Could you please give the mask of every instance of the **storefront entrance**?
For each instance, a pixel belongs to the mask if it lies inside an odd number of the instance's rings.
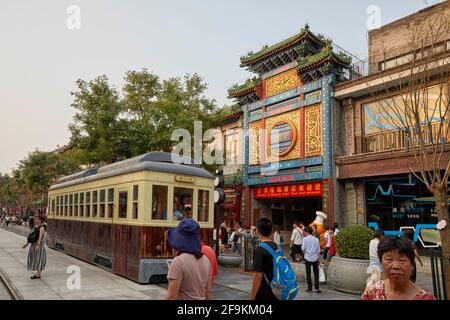
[[[258,201],[261,207],[263,207],[265,212],[270,213],[269,217],[272,219],[274,226],[278,226],[280,231],[292,231],[292,226],[294,222],[302,222],[306,225],[308,225],[314,221],[316,217],[316,211],[322,211],[322,197],[299,197],[297,198],[262,199]]]

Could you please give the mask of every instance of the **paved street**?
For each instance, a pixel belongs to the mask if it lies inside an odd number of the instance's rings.
[[[52,249],[48,249],[48,264],[41,280],[30,280],[31,273],[26,271],[27,251],[21,248],[25,241],[25,237],[16,233],[26,233],[26,228],[18,227],[12,232],[0,228],[0,269],[9,279],[25,299],[50,299],[54,300],[89,299],[135,299],[139,300],[154,299],[164,299],[166,291],[167,284],[155,285],[141,285],[117,275]],[[222,300],[244,300],[249,298],[251,288],[252,278],[250,273],[244,272],[243,268],[228,269],[220,267],[219,275],[213,288],[213,299]],[[315,294],[306,293],[306,283],[300,283],[301,289],[296,300],[352,300],[359,299],[359,296],[344,294],[336,291],[326,284],[321,286],[322,294]],[[77,290],[68,289],[66,283],[70,275],[66,273],[69,266],[78,266],[81,271],[81,288]],[[432,292],[431,275],[423,272],[427,270],[427,262],[426,258],[424,268],[419,270],[417,284]],[[298,272],[304,272],[303,264],[296,264],[294,269]],[[8,295],[0,289],[0,299],[8,299]]]

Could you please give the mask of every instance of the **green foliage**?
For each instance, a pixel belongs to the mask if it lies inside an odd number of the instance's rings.
[[[203,132],[217,125],[217,119],[213,116],[216,109],[215,101],[204,96],[207,86],[199,75],[187,75],[182,78],[173,77],[163,81],[155,74],[144,69],[140,71],[130,71],[126,73],[121,93],[110,84],[106,76],[99,77],[89,82],[78,80],[78,91],[72,93],[75,98],[72,105],[77,111],[70,129],[72,134],[71,143],[79,160],[85,164],[109,163],[152,151],[161,151],[170,152],[177,142],[171,141],[172,131],[176,129],[186,129],[194,136],[194,121],[201,121]]]
[[[363,226],[356,225],[352,225],[344,228],[336,235],[335,240],[336,247],[339,254],[342,258],[359,259],[365,260],[369,259],[369,242],[373,239],[374,235],[373,230],[367,227]]]

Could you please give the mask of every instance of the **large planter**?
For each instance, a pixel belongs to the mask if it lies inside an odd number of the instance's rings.
[[[241,255],[225,254],[221,254],[218,258],[218,263],[223,266],[226,267],[237,267],[241,266],[244,260],[242,256]]]
[[[328,281],[334,289],[341,292],[359,295],[363,293],[366,286],[368,277],[371,275],[367,274],[367,269],[369,266],[369,260],[364,260],[350,259],[334,256],[328,268]]]

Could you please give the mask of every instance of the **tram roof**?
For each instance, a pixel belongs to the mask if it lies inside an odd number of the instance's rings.
[[[53,190],[67,187],[79,184],[98,180],[135,172],[146,171],[154,171],[193,176],[213,179],[214,175],[194,164],[193,159],[185,156],[178,159],[181,163],[174,163],[172,159],[172,154],[163,152],[150,152],[145,154],[97,168],[92,168],[70,175],[58,179],[56,184],[51,186],[49,190]]]

